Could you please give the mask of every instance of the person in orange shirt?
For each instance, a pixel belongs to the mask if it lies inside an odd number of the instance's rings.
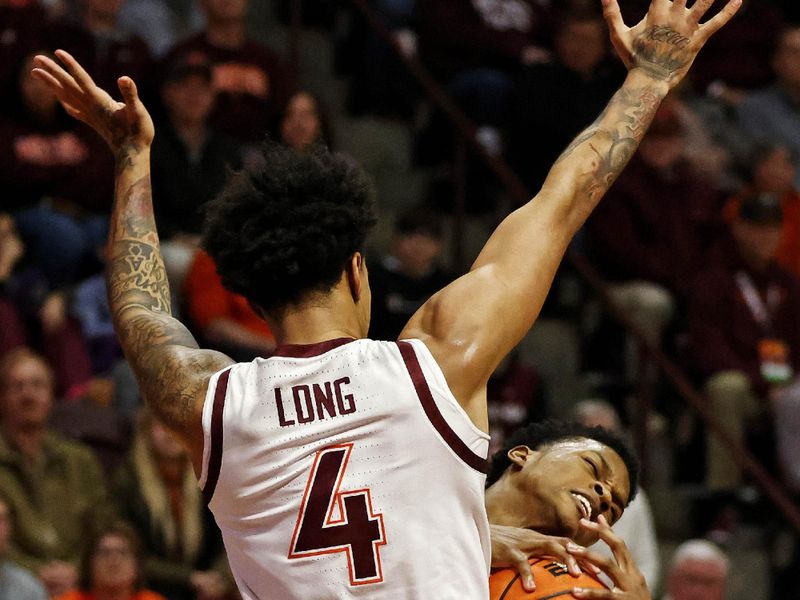
[[[68,592],[60,596],[57,600],[166,600],[163,596],[142,588],[142,566],[143,560],[137,534],[132,527],[123,522],[118,522],[100,531],[87,548],[81,562],[79,589]]]
[[[775,195],[781,199],[783,214],[783,222],[781,240],[776,256],[776,262],[800,278],[800,192],[794,186],[796,171],[791,150],[779,144],[765,143],[754,150],[751,162],[750,184],[738,194],[729,199],[724,210],[725,221],[731,223],[738,213],[742,199],[759,193],[765,193]]]
[[[211,347],[227,354],[239,362],[247,362],[258,356],[265,357],[269,356],[275,348],[275,341],[272,333],[263,319],[259,317],[244,297],[229,291],[224,288],[217,272],[215,264],[208,254],[200,250],[196,255],[184,282],[183,293],[186,315],[197,333]]]

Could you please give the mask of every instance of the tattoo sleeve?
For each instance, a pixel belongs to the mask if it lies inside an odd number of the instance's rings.
[[[194,408],[204,392],[207,379],[203,374],[211,374],[231,361],[217,353],[199,350],[196,342],[186,328],[171,316],[170,292],[164,264],[161,256],[153,211],[149,164],[149,154],[124,149],[117,159],[116,191],[109,238],[107,282],[109,302],[117,334],[126,356],[137,376],[141,392],[152,409],[166,424],[179,432],[185,432],[190,426]]]
[[[614,96],[605,110],[593,124],[579,135],[554,163],[553,174],[556,178],[569,180],[574,187],[572,195],[582,215],[588,214],[610,187],[634,154],[667,90],[665,85],[654,80],[647,74],[635,73],[630,75],[623,86]]]

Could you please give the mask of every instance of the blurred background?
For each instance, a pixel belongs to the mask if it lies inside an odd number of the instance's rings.
[[[367,252],[373,289],[373,338],[392,340],[426,298],[466,270],[497,223],[536,193],[553,161],[577,133],[594,121],[626,76],[613,52],[597,0],[0,0],[0,562],[16,587],[3,598],[65,597],[72,589],[91,589],[107,573],[124,574],[104,586],[131,586],[139,579],[166,598],[212,600],[235,597],[218,533],[201,503],[186,455],[142,408],[136,384],[116,342],[105,297],[104,246],[113,191],[113,157],[94,133],[69,118],[30,72],[32,55],[64,48],[81,62],[100,86],[117,94],[116,77],[133,76],[156,122],[152,180],[158,227],[177,312],[202,342],[241,360],[270,355],[275,339],[244,299],[223,289],[210,258],[198,248],[203,204],[221,188],[229,171],[256,161],[265,135],[297,149],[321,142],[361,164],[375,180],[380,221]],[[643,492],[620,525],[657,599],[800,599],[794,576],[800,571],[800,185],[800,4],[792,0],[746,0],[738,14],[702,51],[687,79],[663,104],[635,157],[574,241],[539,320],[489,384],[492,447],[529,419],[574,418],[626,431],[643,458]],[[643,17],[648,1],[618,0],[629,25]]]

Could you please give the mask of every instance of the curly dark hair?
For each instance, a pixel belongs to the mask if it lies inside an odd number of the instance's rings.
[[[295,151],[268,140],[262,147],[263,162],[233,174],[220,194],[206,205],[202,245],[215,262],[223,284],[226,288],[247,298],[251,303],[270,314],[303,300],[309,293],[329,291],[339,278],[344,267],[355,252],[363,250],[367,235],[375,223],[373,186],[367,175],[350,158],[330,152],[321,145],[302,151]]]
[[[635,454],[628,444],[622,437],[611,431],[602,427],[590,427],[576,422],[555,420],[547,420],[539,422],[534,422],[515,431],[508,439],[502,449],[496,452],[492,458],[490,470],[487,477],[486,487],[490,486],[497,481],[512,463],[508,456],[508,452],[517,446],[524,445],[535,450],[561,441],[582,438],[595,440],[607,446],[613,450],[620,456],[627,467],[630,487],[629,504],[635,496],[638,488],[639,462]]]

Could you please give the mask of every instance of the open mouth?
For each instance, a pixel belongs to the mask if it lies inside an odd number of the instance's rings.
[[[571,492],[571,494],[576,501],[581,517],[590,520],[592,519],[592,508],[591,504],[589,500],[585,495],[575,492]]]

